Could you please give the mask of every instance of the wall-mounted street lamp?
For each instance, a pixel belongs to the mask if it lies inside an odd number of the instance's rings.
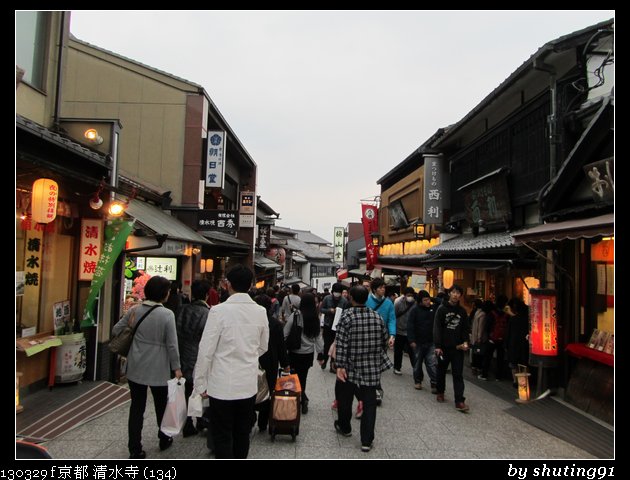
[[[373,232],[369,235],[371,235],[372,245],[377,248],[379,247],[380,243],[380,233],[378,232]]]
[[[413,224],[414,234],[415,238],[418,239],[424,239],[425,235],[425,224],[417,222]]]

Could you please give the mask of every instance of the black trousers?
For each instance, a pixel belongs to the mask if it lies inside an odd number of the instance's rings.
[[[465,401],[464,392],[463,366],[464,364],[464,352],[453,347],[443,348],[443,361],[438,359],[437,366],[437,392],[442,394],[445,392],[446,380],[446,374],[449,364],[451,364],[455,402],[457,403]]]
[[[170,438],[159,429],[165,411],[168,398],[168,386],[150,386],[144,385],[128,380],[131,397],[131,402],[128,421],[128,448],[131,453],[138,453],[142,451],[142,433],[147,397],[147,388],[150,388],[153,396],[158,428],[158,438]]]
[[[252,427],[252,423],[255,401],[255,395],[249,398],[232,400],[223,400],[210,397],[209,402],[210,418],[212,434],[214,442],[214,451],[216,458],[237,458],[242,459],[247,458],[250,442],[249,435]]]
[[[401,370],[402,366],[403,355],[404,351],[408,352],[409,357],[412,368],[413,369],[415,365],[415,350],[408,347],[408,341],[406,335],[399,335],[397,334],[395,338],[394,349],[394,369]]]
[[[374,439],[374,433],[375,427],[377,406],[376,401],[376,386],[358,386],[350,381],[342,382],[337,379],[335,386],[335,395],[338,402],[338,422],[339,426],[343,432],[351,432],[352,404],[354,395],[358,389],[359,395],[363,402],[363,414],[360,421],[360,436],[362,445],[370,445]]]

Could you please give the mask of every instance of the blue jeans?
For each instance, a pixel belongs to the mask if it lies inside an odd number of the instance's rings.
[[[422,363],[424,362],[426,370],[430,380],[430,383],[432,387],[437,385],[437,360],[434,351],[434,343],[425,343],[423,344],[416,344],[415,355],[415,362],[413,370],[414,383],[422,383],[424,376],[422,368]]]

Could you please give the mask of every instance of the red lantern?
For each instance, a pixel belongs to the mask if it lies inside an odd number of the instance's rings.
[[[531,297],[530,310],[530,322],[531,326],[530,337],[530,346],[532,354],[542,356],[557,356],[558,352],[557,337],[556,293],[555,290],[547,289],[530,289],[529,293]]]
[[[281,248],[271,248],[265,251],[265,257],[270,259],[282,266],[284,265],[286,257],[286,253],[285,249],[280,247]]]

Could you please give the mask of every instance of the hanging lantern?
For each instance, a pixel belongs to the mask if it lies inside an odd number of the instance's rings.
[[[211,273],[213,270],[213,266],[214,262],[213,259],[201,259],[200,264],[200,269],[201,273]]]
[[[454,274],[453,270],[448,269],[443,271],[443,286],[445,289],[449,289],[453,286],[454,282]]]
[[[35,181],[32,188],[32,197],[31,206],[32,220],[37,223],[51,223],[56,217],[57,213],[58,191],[58,186],[56,182],[50,179],[42,178]]]

